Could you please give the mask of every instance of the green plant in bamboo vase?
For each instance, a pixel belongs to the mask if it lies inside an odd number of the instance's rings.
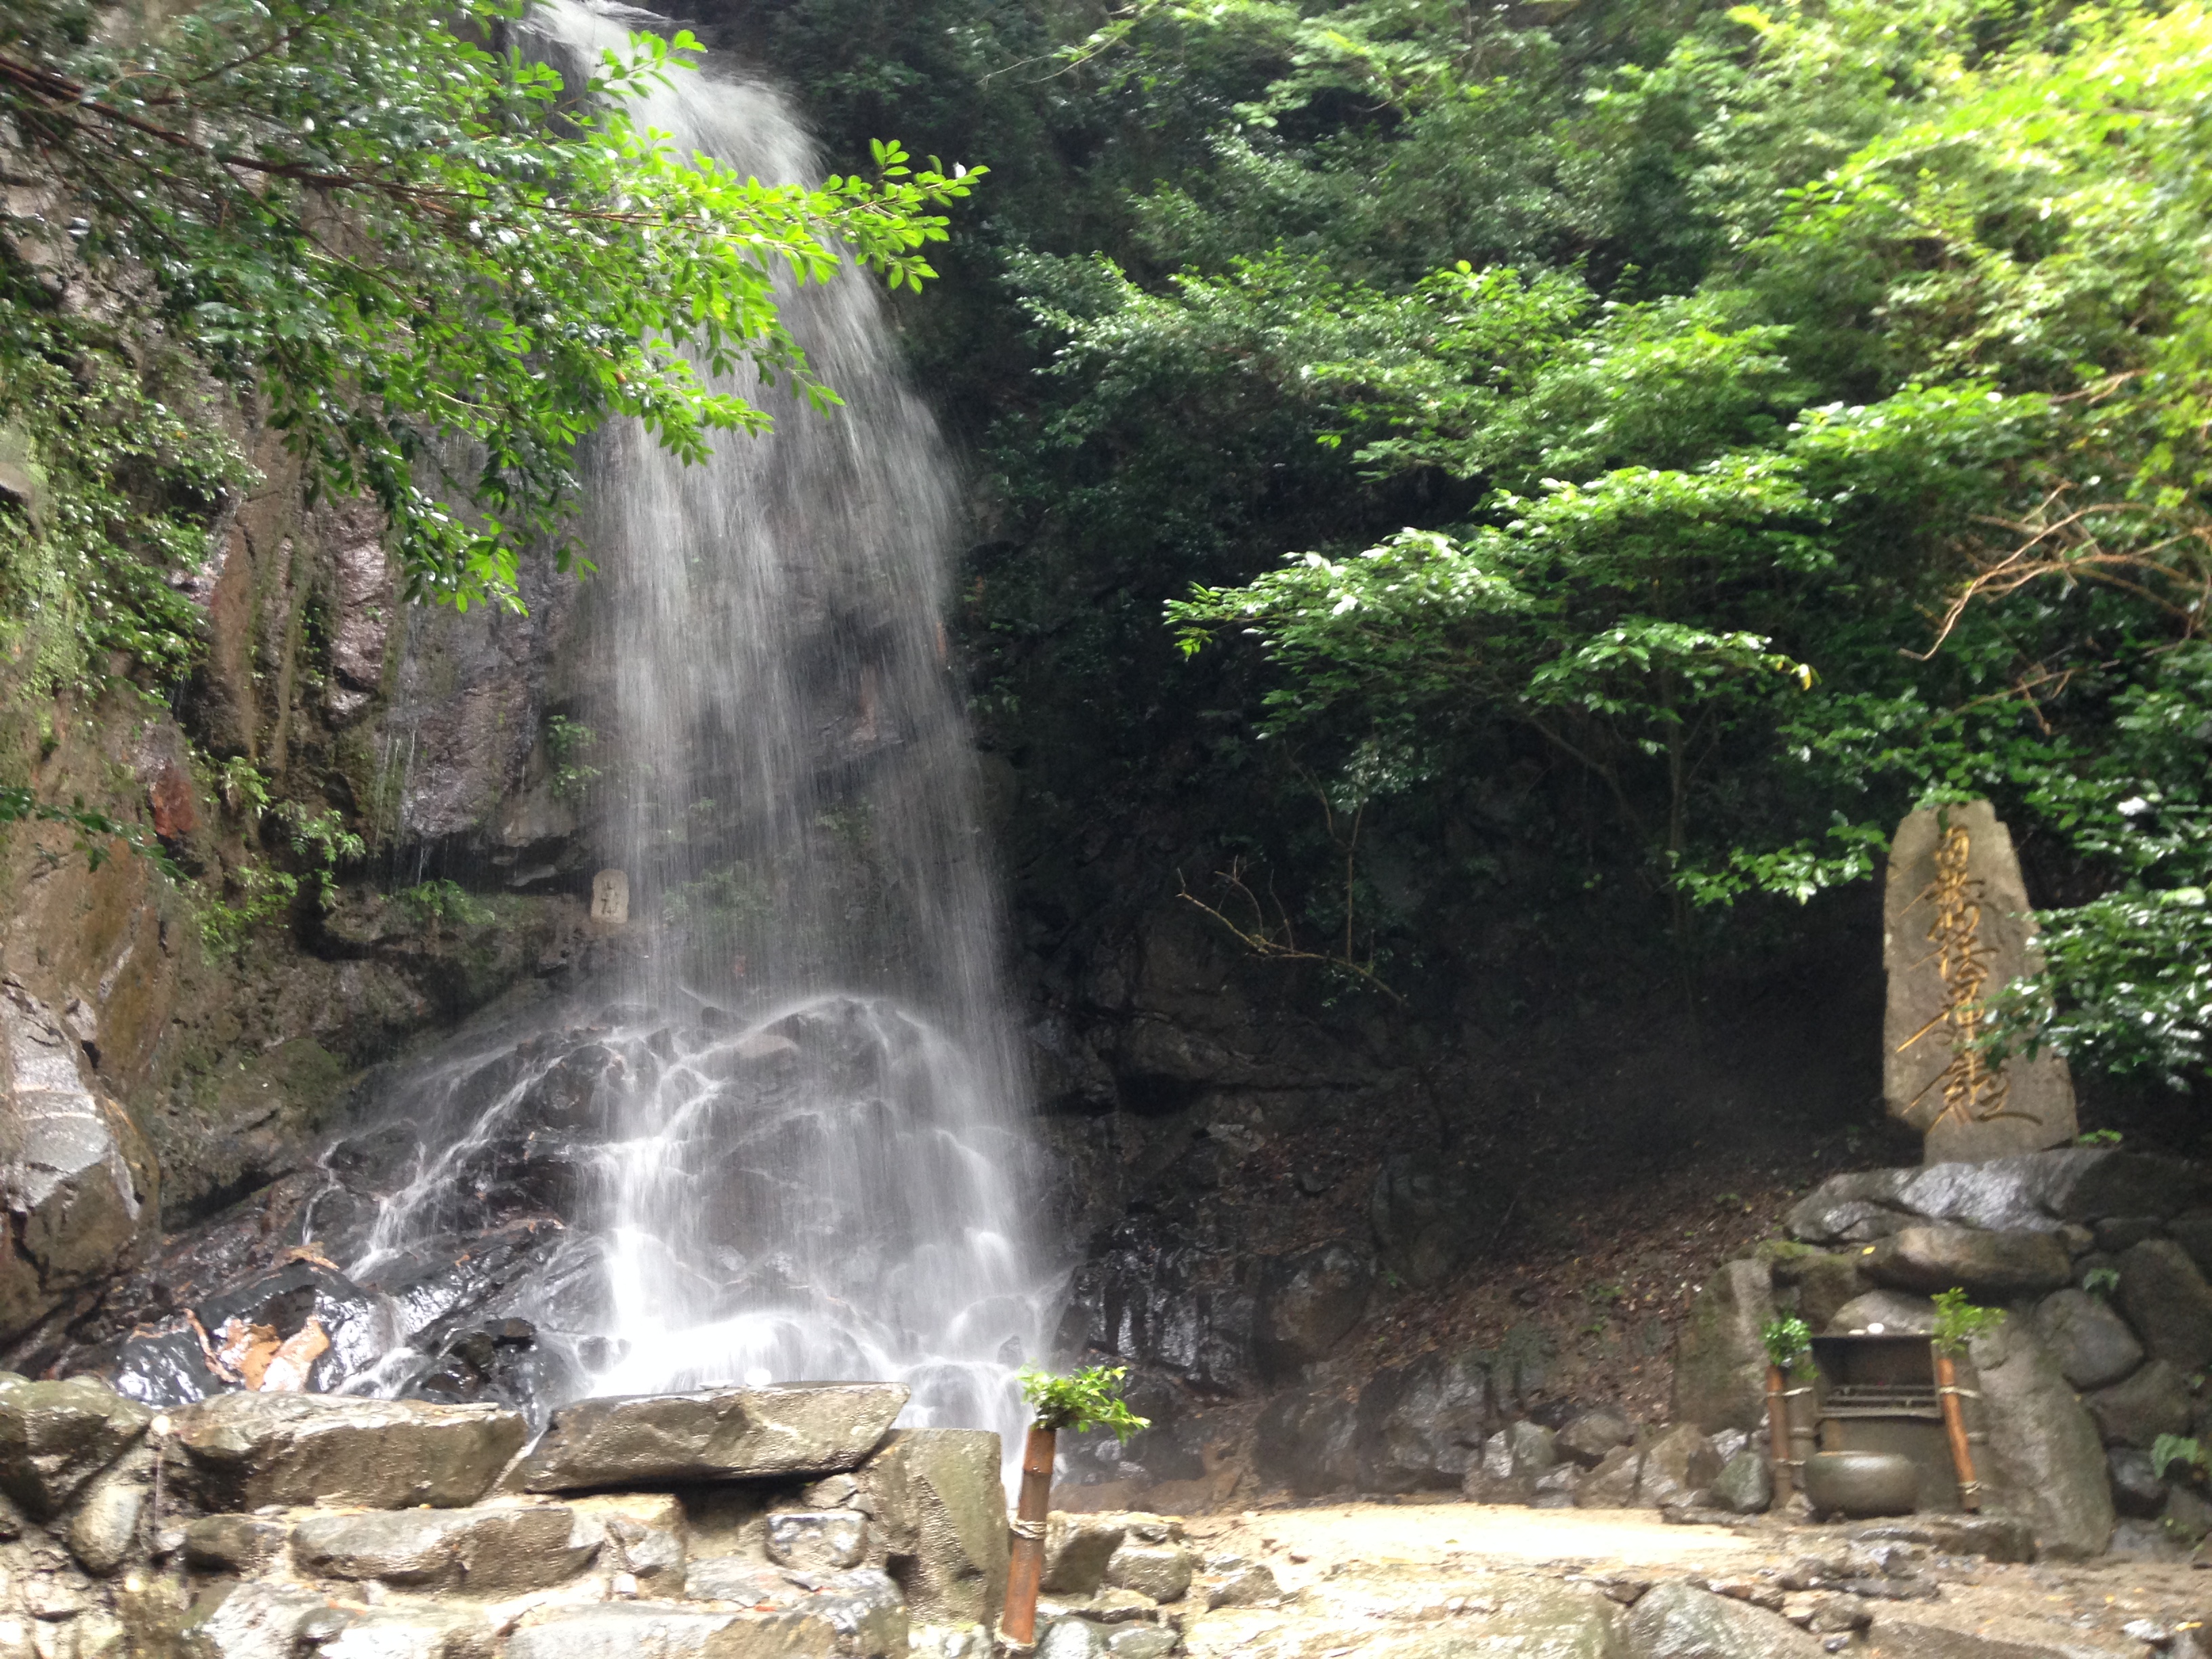
[[[1106,1429],[1125,1442],[1131,1434],[1149,1426],[1149,1419],[1133,1413],[1122,1395],[1127,1368],[1091,1366],[1062,1376],[1025,1367],[1018,1379],[1034,1414],[1026,1436],[1012,1537],[1006,1607],[1000,1630],[1006,1647],[1024,1651],[1034,1645],[1036,1603],[1042,1579],[1045,1538],[1058,1431]]]
[[[1795,1316],[1784,1316],[1769,1322],[1761,1329],[1761,1340],[1769,1360],[1766,1401],[1776,1503],[1779,1504],[1790,1492],[1793,1471],[1787,1403],[1789,1375],[1806,1361],[1811,1347],[1811,1331],[1805,1320]]]
[[[1962,1392],[1957,1380],[1955,1359],[1966,1351],[1972,1338],[1994,1327],[2004,1316],[2002,1310],[1971,1304],[1963,1288],[1954,1287],[1934,1295],[1936,1319],[1931,1340],[1937,1390],[1963,1508],[1971,1512],[1979,1509],[1979,1488],[1965,1421]]]

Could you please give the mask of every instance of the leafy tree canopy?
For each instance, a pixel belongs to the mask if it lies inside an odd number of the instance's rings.
[[[311,490],[370,493],[386,513],[410,598],[513,604],[517,561],[532,545],[574,557],[564,532],[576,441],[611,416],[637,416],[676,453],[697,459],[715,430],[759,430],[769,415],[718,379],[747,360],[821,408],[835,403],[777,317],[776,280],[825,280],[849,253],[901,287],[935,275],[921,250],[946,235],[939,207],[969,193],[970,174],[914,167],[897,144],[877,144],[875,177],[832,177],[817,186],[763,184],[672,146],[635,117],[638,94],[694,66],[696,40],[642,36],[575,87],[515,44],[523,0],[222,0],[140,13],[74,0],[21,0],[0,26],[0,159],[43,192],[0,213],[0,419],[38,426],[38,464],[59,500],[38,527],[49,546],[7,571],[18,615],[85,598],[113,624],[92,640],[173,669],[188,645],[161,576],[190,556],[194,525],[238,474],[146,382],[164,351],[252,393],[298,458]],[[172,474],[161,500],[117,488],[134,459]]]
[[[1557,36],[1468,38],[1457,9],[1162,3],[1119,19],[1089,49],[1142,54],[1146,31],[1169,31],[1194,51],[1273,53],[1280,71],[1237,111],[1237,147],[1206,186],[1155,194],[1154,224],[1186,256],[1162,283],[1040,262],[1032,312],[1060,339],[1054,372],[1083,383],[1061,429],[1095,441],[1137,363],[1261,383],[1382,500],[1432,504],[1405,529],[1307,550],[1250,579],[1200,584],[1167,606],[1186,653],[1243,635],[1273,665],[1262,729],[1335,763],[1346,795],[1433,790],[1517,726],[1602,788],[1656,891],[1700,906],[1861,879],[1903,807],[1986,793],[2065,846],[2098,895],[2050,915],[2051,973],[2013,994],[2011,1036],[2179,1079],[2201,1068],[2212,1012],[2212,823],[2205,793],[2212,657],[2198,634],[2212,572],[2205,446],[2212,289],[2204,273],[2212,17],[2197,5],[2062,10],[1943,4],[1747,7],[1695,19],[1654,61],[1584,64],[1570,96],[1529,97],[1559,66]],[[1502,216],[1421,228],[1431,131],[1472,108],[1493,124],[1455,184],[1462,202],[1499,197]],[[1370,199],[1307,238],[1251,246],[1255,226],[1357,184]],[[1262,141],[1334,96],[1360,99],[1362,113],[1296,150]],[[1398,264],[1395,223],[1460,243],[1467,256],[1425,273]],[[1660,234],[1632,198],[1668,199],[1678,224]]]

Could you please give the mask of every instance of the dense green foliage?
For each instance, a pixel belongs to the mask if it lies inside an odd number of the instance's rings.
[[[896,143],[876,145],[877,177],[833,176],[817,187],[765,185],[673,148],[632,117],[636,94],[690,66],[691,36],[644,37],[576,88],[514,44],[521,1],[207,0],[160,22],[79,0],[31,0],[9,7],[0,41],[0,152],[43,198],[0,216],[0,422],[27,430],[46,489],[28,550],[9,562],[8,611],[17,619],[72,602],[94,612],[87,645],[125,649],[158,672],[173,673],[189,647],[189,619],[156,590],[204,553],[204,526],[238,465],[147,395],[137,367],[197,371],[243,389],[298,457],[309,492],[368,493],[385,510],[413,599],[512,601],[518,557],[549,547],[566,567],[575,442],[611,416],[635,416],[680,455],[702,457],[710,432],[762,428],[770,414],[715,382],[741,360],[826,408],[836,395],[814,376],[777,316],[776,280],[822,280],[849,256],[882,270],[894,287],[934,275],[919,250],[945,232],[933,208],[968,194],[967,179],[914,169]]]
[[[978,461],[990,517],[960,587],[978,717],[1023,780],[1024,914],[1044,933],[1190,890],[1279,958],[1334,957],[1432,1015],[1507,977],[1477,970],[1577,936],[1626,975],[1670,957],[1685,976],[1870,873],[1895,818],[1914,805],[1988,794],[2014,827],[2045,915],[2050,973],[2008,995],[2001,1034],[2112,1069],[2200,1083],[2212,1024],[2212,649],[2198,636],[2209,583],[2206,426],[2212,415],[2212,19],[2200,4],[1866,0],[1729,8],[1679,0],[1559,0],[1528,7],[1330,0],[722,0],[691,9],[795,83],[839,155],[885,131],[994,165],[987,217],[942,251],[948,277],[900,311],[911,348]],[[592,117],[508,47],[512,7],[210,3],[152,44],[94,36],[59,0],[11,11],[0,113],[85,204],[76,246],[109,271],[143,270],[143,319],[69,307],[19,258],[4,269],[0,434],[72,375],[94,431],[34,433],[47,475],[110,498],[38,526],[53,550],[3,570],[18,629],[34,602],[114,620],[75,637],[161,665],[189,652],[188,622],[161,598],[236,476],[234,459],[189,440],[190,368],[258,386],[325,487],[373,489],[392,515],[418,592],[469,601],[508,586],[518,548],[557,532],[574,438],[611,413],[641,414],[678,450],[762,416],[700,386],[677,349],[753,360],[821,396],[773,319],[771,272],[819,273],[836,237],[902,280],[961,180],[926,174],[772,192],[656,151],[611,97]],[[672,69],[653,46],[604,71],[603,94]]]
[[[786,62],[836,120],[872,97],[1006,163],[990,247],[958,250],[1029,322],[1030,362],[954,365],[952,380],[1021,404],[983,439],[1006,509],[1000,539],[977,551],[968,617],[987,665],[978,704],[1071,836],[1105,804],[1238,872],[1219,907],[1253,939],[1338,937],[1340,956],[1419,990],[1462,938],[1498,937],[1509,913],[1537,934],[1635,914],[1686,963],[1784,920],[1775,905],[1867,878],[1898,816],[1914,805],[1989,794],[2013,824],[2048,914],[2051,973],[2008,1000],[2003,1036],[2178,1081],[2202,1078],[2212,1015],[2212,821],[2206,817],[2212,658],[2197,635],[2211,564],[2205,513],[2212,23],[2202,7],[1945,0],[1724,8],[1627,0],[1496,10],[1411,0],[1136,0],[1103,20],[979,0],[937,0],[909,27],[989,53],[961,111],[886,86],[861,46],[837,64]],[[742,8],[775,40],[804,39],[853,0]],[[1291,892],[1277,913],[1234,901]]]

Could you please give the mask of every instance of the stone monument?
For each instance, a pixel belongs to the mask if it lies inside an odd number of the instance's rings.
[[[1889,1113],[1923,1133],[1926,1162],[1974,1162],[2070,1143],[2078,1133],[2070,1077],[2063,1059],[2048,1052],[1991,1066],[1972,1042],[1984,1026],[1989,1002],[2010,981],[2039,968],[2033,918],[2010,835],[1987,800],[1911,812],[1901,823],[1890,851],[1884,915],[1885,956],[1888,978],[1884,1027],[1884,1092]]]
[[[626,872],[617,868],[598,871],[593,878],[589,915],[592,922],[605,927],[617,928],[628,925],[629,899],[629,881]]]

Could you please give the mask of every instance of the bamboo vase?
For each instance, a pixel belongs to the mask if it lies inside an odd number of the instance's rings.
[[[1056,1430],[1031,1425],[1025,1437],[1021,1479],[1012,1531],[1005,1609],[1000,1623],[1000,1638],[1007,1650],[1024,1653],[1035,1646],[1036,1607],[1043,1568],[1045,1538],[1056,1448]]]

